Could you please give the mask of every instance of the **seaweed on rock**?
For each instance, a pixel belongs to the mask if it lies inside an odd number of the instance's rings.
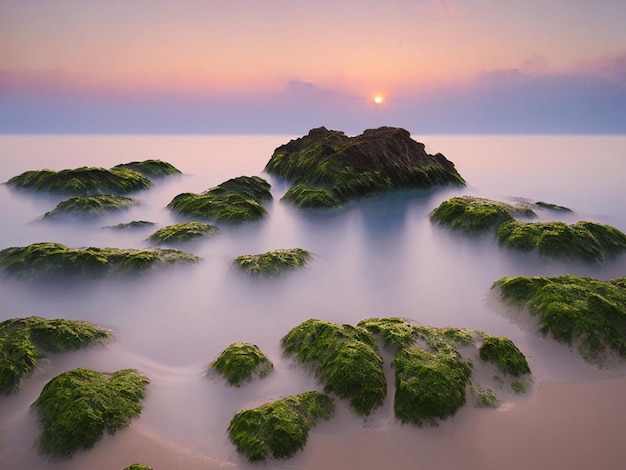
[[[106,374],[82,368],[78,368],[63,373],[48,382],[33,405],[37,410],[43,429],[40,440],[40,446],[43,452],[55,458],[69,458],[77,449],[90,448],[101,438],[105,431],[111,434],[129,425],[131,420],[140,415],[145,388],[150,381],[133,369],[120,370],[111,374]]]
[[[126,223],[122,223],[112,226],[107,226],[102,228],[113,229],[118,229],[122,230],[131,229],[140,229],[154,226],[156,224],[153,222],[140,220],[138,221],[133,221]]]
[[[272,363],[262,352],[258,346],[248,343],[233,343],[226,348],[211,364],[211,368],[225,377],[230,385],[238,387],[243,383],[251,380],[255,375],[262,378],[268,375],[274,368]]]
[[[133,272],[142,271],[157,265],[180,263],[196,263],[199,258],[187,252],[169,249],[156,249],[148,250],[88,247],[80,249],[69,248],[59,243],[44,242],[21,247],[12,247],[0,250],[0,269],[10,275],[23,280],[53,279],[58,276],[87,277],[101,276],[113,271],[126,272]]]
[[[43,219],[52,219],[63,215],[80,214],[99,216],[107,212],[119,210],[128,208],[137,203],[132,198],[110,194],[105,195],[89,196],[75,196],[62,201],[51,211],[44,214]]]
[[[387,386],[383,370],[383,361],[379,353],[376,341],[371,333],[364,328],[347,325],[339,325],[316,319],[309,319],[294,328],[281,339],[281,345],[285,354],[296,356],[299,361],[314,366],[316,377],[322,382],[326,393],[334,393],[339,397],[349,400],[351,408],[359,415],[367,416],[376,408],[382,405],[387,391]]]
[[[96,167],[80,167],[80,168],[57,171],[47,169],[27,171],[8,180],[7,184],[14,187],[39,191],[58,192],[78,195],[117,194],[123,194],[147,189],[152,186],[152,182],[146,177],[134,170],[118,168],[107,169]]]
[[[497,235],[499,244],[507,248],[525,251],[537,250],[542,257],[562,257],[575,258],[590,261],[601,261],[617,255],[626,250],[626,235],[612,226],[583,221],[570,225],[560,222],[544,222],[526,223],[513,220],[500,225]]]
[[[149,236],[149,240],[154,243],[179,243],[196,239],[215,233],[218,231],[217,227],[206,223],[191,221],[164,227],[159,229]]]
[[[270,186],[264,179],[256,176],[251,177],[241,176],[227,181],[200,194],[184,193],[175,196],[167,207],[183,215],[213,219],[218,221],[235,223],[263,218],[268,212],[262,205],[262,201],[271,199]]]
[[[489,335],[485,335],[482,344],[479,349],[481,360],[495,363],[503,373],[514,377],[518,377],[530,373],[530,369],[524,355],[510,339],[504,337]]]
[[[32,316],[32,317],[8,319],[0,323],[0,393],[8,394],[17,391],[22,377],[33,371],[39,358],[43,357],[48,352],[57,352],[78,349],[97,341],[102,341],[111,336],[109,331],[95,326],[83,321],[60,319],[48,319]]]
[[[305,266],[311,258],[311,254],[306,250],[298,248],[292,249],[278,249],[260,254],[250,255],[243,255],[236,257],[233,261],[234,264],[244,271],[250,274],[262,274],[272,276],[277,275],[286,270]]]
[[[568,274],[556,277],[504,277],[494,283],[492,289],[498,288],[503,299],[511,303],[527,307],[531,316],[539,318],[539,332],[569,346],[576,346],[582,357],[589,362],[603,364],[611,353],[626,359],[626,286],[623,278],[618,278],[607,282]]]
[[[152,177],[160,177],[170,175],[180,174],[182,172],[179,170],[170,163],[155,159],[150,159],[143,161],[136,161],[117,165],[112,169],[128,169],[133,170],[149,178]]]
[[[446,184],[465,185],[464,181],[450,161],[440,154],[430,155],[425,152],[424,145],[413,140],[409,132],[401,128],[387,127],[366,130],[360,135],[351,138],[340,132],[320,127],[309,131],[307,135],[276,148],[265,168],[268,173],[285,179],[293,184],[283,198],[302,208],[321,208],[336,207],[355,199],[388,190],[409,188],[424,189]]]
[[[143,464],[135,463],[127,467],[122,470],[153,470],[153,468]]]
[[[228,428],[229,436],[239,452],[243,454],[251,461],[265,461],[269,456],[278,459],[291,457],[306,444],[309,429],[314,426],[319,419],[327,419],[331,417],[334,411],[334,404],[332,399],[326,395],[313,391],[292,396],[248,410],[237,413],[231,421]]]

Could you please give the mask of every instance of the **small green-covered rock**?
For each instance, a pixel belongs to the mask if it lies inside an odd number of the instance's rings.
[[[233,261],[234,264],[244,271],[250,274],[262,274],[271,276],[280,274],[286,270],[305,266],[311,258],[311,254],[307,251],[299,248],[293,249],[279,249],[260,254],[250,255],[243,255],[236,257]]]
[[[137,202],[131,198],[122,196],[107,194],[109,195],[85,196],[75,196],[62,201],[51,211],[44,214],[43,218],[50,219],[58,217],[62,215],[89,215],[98,216],[108,212],[128,208]]]
[[[130,421],[141,413],[145,387],[150,383],[148,379],[134,370],[129,369],[107,374],[80,368],[68,371],[54,378],[45,385],[40,395],[33,405],[36,409],[43,429],[40,440],[40,446],[43,452],[55,458],[68,458],[76,451],[82,448],[89,449],[101,438],[105,431],[111,434],[129,425]]]
[[[149,236],[149,240],[154,243],[179,243],[196,239],[215,233],[218,231],[217,227],[206,223],[192,221],[178,224],[172,225],[159,229]]]
[[[503,373],[514,377],[518,377],[530,373],[530,369],[524,355],[509,338],[490,335],[485,335],[482,344],[479,349],[480,357],[484,361],[495,363]]]
[[[251,177],[241,176],[227,181],[200,194],[186,193],[178,194],[166,207],[183,215],[213,219],[222,222],[230,222],[235,223],[262,218],[268,213],[262,204],[263,201],[271,199],[270,184],[262,178],[255,176]]]
[[[153,470],[153,468],[143,464],[135,463],[130,465],[122,470]]]
[[[128,163],[116,165],[113,169],[128,169],[133,170],[149,178],[152,177],[160,177],[170,175],[180,174],[182,172],[179,170],[170,163],[155,159],[151,159],[143,161],[136,161]]]
[[[228,427],[229,437],[239,452],[243,454],[251,461],[263,461],[270,457],[278,459],[291,457],[306,444],[309,430],[316,424],[319,419],[327,419],[331,417],[334,411],[334,404],[331,398],[315,391],[311,391],[298,395],[291,396],[271,403],[266,404],[254,409],[241,411],[234,416]]]
[[[248,343],[233,343],[226,348],[211,364],[211,368],[224,376],[230,385],[239,387],[244,382],[251,380],[255,374],[261,378],[268,375],[274,368],[272,363],[262,352],[258,346]]]
[[[49,319],[34,317],[8,319],[0,323],[0,393],[7,394],[14,392],[19,388],[21,378],[33,371],[38,360],[48,352],[58,352],[68,350],[78,349],[97,341],[102,341],[110,337],[110,331],[95,326],[83,321],[60,319]]]

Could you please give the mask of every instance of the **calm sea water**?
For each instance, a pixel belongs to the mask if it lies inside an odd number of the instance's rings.
[[[301,213],[280,200],[287,186],[262,172],[274,149],[294,136],[0,136],[0,182],[29,169],[104,166],[151,158],[169,161],[184,174],[159,180],[153,189],[133,195],[141,203],[129,210],[86,221],[41,221],[41,215],[55,207],[61,198],[0,187],[0,248],[53,240],[74,247],[96,246],[146,249],[152,229],[121,231],[102,227],[135,220],[148,220],[163,226],[182,220],[164,207],[180,192],[200,192],[238,175],[259,175],[271,181],[274,200],[267,205],[269,215],[265,220],[233,227],[223,226],[219,235],[183,247],[203,258],[201,263],[121,281],[113,279],[45,288],[4,279],[0,280],[0,319],[33,315],[86,320],[114,330],[114,340],[106,345],[48,357],[31,377],[24,380],[20,393],[0,398],[0,468],[63,468],[38,456],[34,446],[38,433],[36,418],[30,407],[47,381],[61,372],[79,366],[104,371],[135,367],[151,378],[142,415],[134,424],[168,440],[247,467],[228,440],[226,429],[235,412],[294,393],[320,388],[311,375],[280,354],[279,339],[298,323],[310,318],[353,324],[368,317],[401,316],[426,325],[468,327],[512,338],[528,357],[535,380],[591,380],[624,373],[623,369],[601,370],[587,364],[563,346],[537,336],[527,323],[511,320],[503,306],[489,294],[491,284],[502,276],[575,274],[603,279],[626,275],[626,255],[602,264],[554,261],[498,248],[493,236],[465,237],[432,225],[427,214],[450,196],[468,194],[505,201],[544,201],[571,207],[572,213],[539,211],[539,220],[589,220],[612,225],[626,232],[625,136],[413,136],[431,153],[441,152],[454,163],[469,185],[464,188],[443,188],[427,192],[403,191],[364,199],[335,212]],[[239,341],[256,343],[275,363],[275,374],[237,389],[227,387],[222,380],[205,376],[207,366],[228,344]],[[234,256],[290,247],[306,248],[315,256],[309,267],[274,279],[248,278],[231,267]],[[340,407],[339,415],[328,424],[334,431],[394,423],[388,406],[364,422]]]

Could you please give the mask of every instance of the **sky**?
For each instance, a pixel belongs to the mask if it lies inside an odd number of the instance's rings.
[[[306,133],[310,128],[322,126],[351,133],[382,125],[400,126],[418,133],[626,133],[626,1],[615,0],[317,0],[0,0],[0,133]]]

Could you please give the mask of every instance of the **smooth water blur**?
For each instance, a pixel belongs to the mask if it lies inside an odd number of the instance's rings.
[[[499,249],[493,235],[468,237],[431,225],[427,214],[444,200],[455,195],[468,194],[506,201],[544,201],[573,208],[574,214],[538,210],[539,220],[592,221],[610,224],[626,232],[625,187],[623,183],[625,136],[415,136],[430,153],[441,152],[454,163],[469,185],[465,188],[444,188],[432,191],[400,191],[360,201],[338,211],[304,213],[279,200],[288,187],[261,171],[275,148],[291,139],[286,136],[0,136],[0,182],[27,170],[104,166],[157,157],[173,164],[185,174],[157,180],[155,188],[132,195],[141,203],[129,210],[86,220],[41,221],[41,217],[63,198],[0,187],[0,248],[53,240],[72,247],[109,246],[124,248],[150,248],[147,238],[154,229],[118,230],[103,227],[133,220],[148,220],[163,226],[184,220],[164,208],[180,192],[200,192],[238,175],[261,175],[272,183],[274,200],[266,205],[270,215],[265,220],[236,226],[222,226],[219,235],[181,246],[203,258],[199,265],[178,267],[122,280],[111,279],[49,287],[3,279],[0,284],[0,319],[33,315],[87,320],[115,331],[111,344],[48,357],[15,395],[0,398],[0,468],[57,468],[35,453],[37,422],[29,407],[47,381],[62,371],[81,366],[103,371],[136,368],[151,378],[141,418],[132,423],[173,441],[246,466],[227,439],[226,428],[235,412],[287,395],[320,388],[311,375],[280,354],[280,337],[309,317],[352,324],[369,317],[402,316],[426,325],[468,327],[512,338],[527,356],[536,380],[588,380],[623,373],[623,369],[603,371],[587,364],[565,347],[537,336],[529,322],[511,320],[506,308],[490,293],[490,285],[502,276],[575,274],[604,279],[626,275],[626,256],[600,264],[543,260],[536,256]],[[275,363],[275,373],[238,389],[227,387],[221,379],[206,375],[207,366],[227,345],[239,341],[256,343]],[[239,255],[293,247],[308,249],[315,256],[309,267],[271,279],[246,277],[233,268],[230,260]],[[335,430],[363,427],[363,421],[348,414],[341,403],[339,416],[330,423]],[[386,407],[367,420],[368,427],[392,420]]]

